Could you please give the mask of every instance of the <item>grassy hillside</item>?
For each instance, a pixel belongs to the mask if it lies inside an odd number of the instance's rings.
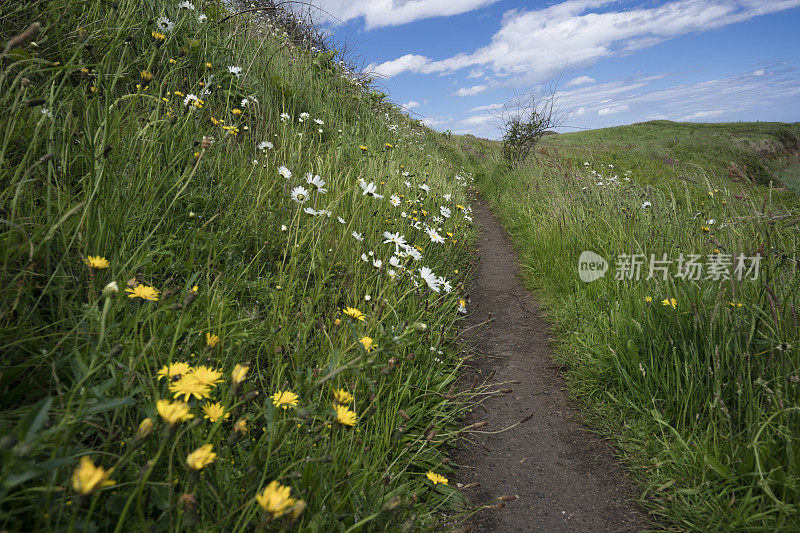
[[[635,477],[643,484],[643,501],[674,530],[787,531],[800,529],[800,325],[800,202],[791,191],[773,189],[728,175],[724,167],[743,154],[754,154],[762,168],[769,169],[772,156],[760,157],[750,148],[797,129],[795,125],[702,125],[648,123],[626,127],[547,137],[531,160],[513,167],[500,160],[498,144],[462,136],[452,141],[475,171],[476,184],[510,232],[520,252],[527,284],[541,296],[558,331],[560,359],[568,372],[573,392],[586,408],[588,421],[617,442]],[[608,261],[606,276],[587,283],[580,279],[578,262],[582,251],[592,251]],[[758,271],[747,272],[759,255]],[[640,264],[638,274],[624,265]]]
[[[0,65],[0,483],[0,530],[134,531],[195,529],[229,531],[293,527],[315,532],[434,527],[442,510],[456,508],[461,495],[436,476],[448,476],[445,448],[461,428],[456,423],[465,398],[451,393],[460,362],[454,340],[472,237],[466,192],[469,181],[436,150],[430,133],[386,103],[296,21],[283,27],[250,14],[231,17],[219,1],[0,2],[0,37],[5,46]]]
[[[726,176],[735,182],[754,183],[768,186],[771,180],[777,188],[783,184],[800,194],[800,124],[772,123],[720,123],[716,124],[682,123],[660,120],[610,128],[548,136],[542,140],[541,146],[555,148],[567,155],[598,163],[615,164],[640,174],[643,180],[655,182],[687,178],[688,170],[700,168],[713,175]]]

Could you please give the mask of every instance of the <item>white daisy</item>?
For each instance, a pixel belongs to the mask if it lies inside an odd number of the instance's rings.
[[[229,66],[228,68],[228,72],[234,75],[238,78],[239,78],[242,70],[242,68],[237,66]]]
[[[341,217],[337,216],[338,221],[342,224],[346,224],[346,221]]]
[[[274,145],[271,142],[267,141],[261,141],[257,146],[258,149],[261,150],[273,149]]]
[[[389,260],[389,265],[395,268],[397,268],[401,266],[401,264],[400,259],[396,256],[393,255]]]
[[[435,275],[430,268],[426,267],[421,267],[419,270],[419,274],[422,279],[433,292],[439,293],[440,289],[440,281]]]
[[[184,105],[188,105],[192,102],[197,102],[200,100],[195,94],[191,93],[189,95],[188,93],[184,99]]]
[[[201,25],[202,24],[209,18],[204,14],[200,14],[198,17],[198,21]]]
[[[366,253],[362,253],[361,256],[361,260],[365,262],[369,262],[370,260]]]
[[[306,181],[310,186],[314,190],[321,194],[325,194],[328,190],[323,186],[327,183],[319,176],[311,173],[307,173],[305,177]]]
[[[407,255],[416,261],[418,261],[422,259],[422,254],[416,248],[410,247],[407,250]]]
[[[404,236],[399,233],[393,233],[386,231],[383,234],[384,239],[385,237],[384,243],[393,243],[397,246],[406,246],[407,244]]]
[[[449,281],[447,280],[443,277],[437,279],[440,282],[442,290],[446,293],[450,293],[452,291],[452,287]]]
[[[362,181],[359,184],[363,191],[363,195],[371,196],[378,199],[383,198],[383,195],[377,194],[377,186],[372,182],[367,183]]]
[[[174,23],[166,17],[160,17],[156,22],[157,27],[163,32],[167,32],[172,31],[174,27]]]
[[[374,268],[379,269],[381,268],[383,263],[382,260],[377,259],[373,259],[372,263]]]
[[[644,208],[648,208],[652,206],[651,202],[647,201],[645,201],[642,205],[641,207],[644,209]]]
[[[41,113],[49,118],[53,118],[53,114],[52,113],[48,108],[44,107],[42,107],[40,111]]]
[[[319,125],[324,125],[324,121],[323,121],[319,119],[314,119],[314,122],[318,124]]]
[[[285,122],[291,117],[286,113],[282,113],[280,116],[280,120],[283,122]]]
[[[297,203],[302,204],[306,202],[308,198],[309,191],[301,186],[299,186],[292,189],[291,194],[291,199]]]
[[[420,184],[418,187],[426,192],[426,193],[430,191],[430,187],[426,184],[422,183],[424,184]]]
[[[446,219],[450,217],[451,215],[451,210],[448,208],[444,206],[440,206],[439,210],[441,215],[442,216]]]
[[[390,203],[395,207],[399,206],[401,202],[399,197],[393,194],[393,195],[390,196]]]
[[[284,178],[289,179],[293,176],[291,172],[288,168],[284,166],[280,166],[278,169],[278,173],[284,177]]]
[[[190,11],[194,11],[195,10],[195,6],[190,2],[188,0],[184,0],[178,4],[178,8],[181,9],[186,9]]]
[[[437,243],[444,243],[445,239],[440,235],[438,233],[435,228],[430,228],[425,232],[427,232],[432,242]]]
[[[355,231],[354,230],[351,234],[356,240],[362,242],[364,241],[363,234],[361,234]]]
[[[445,200],[449,202],[451,199],[451,194],[444,194],[443,197]]]

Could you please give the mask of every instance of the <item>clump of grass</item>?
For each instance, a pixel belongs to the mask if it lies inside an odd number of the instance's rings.
[[[800,528],[797,436],[800,431],[800,329],[798,322],[800,267],[797,199],[789,192],[732,182],[713,165],[682,168],[688,180],[661,179],[606,161],[610,154],[596,145],[589,150],[565,143],[564,151],[555,150],[558,140],[549,141],[528,165],[510,168],[500,161],[497,146],[459,138],[456,145],[467,153],[485,152],[490,160],[470,156],[478,186],[504,222],[519,249],[529,285],[543,297],[560,333],[560,359],[568,367],[574,393],[583,400],[592,422],[617,440],[644,489],[643,500],[660,518],[679,529],[701,530],[792,529]],[[666,281],[658,271],[649,277],[650,257],[688,260],[690,254],[699,254],[699,261],[730,260],[729,276],[674,277],[678,265],[672,263]],[[587,284],[578,278],[578,257],[584,249],[598,253],[612,264],[607,276]],[[644,254],[640,279],[615,279],[618,255]],[[735,274],[738,255],[762,256],[758,276]],[[654,164],[647,150],[629,149],[625,161],[642,169]]]
[[[296,46],[275,23],[232,17],[219,2],[122,2],[109,3],[36,2],[3,5],[0,38],[12,44],[3,56],[0,75],[0,174],[2,214],[0,229],[0,351],[3,355],[0,379],[0,528],[12,530],[275,529],[293,527],[324,530],[434,525],[439,511],[458,507],[461,495],[436,476],[447,474],[446,445],[457,433],[463,398],[449,394],[461,363],[453,340],[473,236],[467,194],[468,183],[431,142],[431,133],[406,117],[332,59],[334,52]],[[37,35],[15,39],[39,20]]]

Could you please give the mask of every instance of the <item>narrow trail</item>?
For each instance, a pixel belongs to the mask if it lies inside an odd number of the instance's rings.
[[[555,532],[560,531],[638,531],[648,527],[645,512],[631,499],[636,495],[606,441],[582,427],[574,418],[575,411],[565,391],[565,384],[550,356],[548,325],[532,297],[523,287],[518,276],[517,259],[504,231],[482,200],[473,202],[476,223],[479,227],[478,268],[470,295],[471,312],[463,338],[476,354],[473,363],[475,375],[485,377],[495,370],[492,382],[513,382],[497,388],[513,388],[513,392],[492,397],[472,410],[467,423],[489,422],[478,431],[494,432],[510,426],[532,414],[532,419],[500,434],[473,433],[469,444],[453,456],[454,463],[462,465],[455,480],[463,484],[478,482],[480,487],[468,491],[473,504],[496,503],[499,495],[516,494],[520,498],[498,511],[482,511],[471,520],[475,530],[496,532],[525,531]],[[471,385],[473,377],[468,374],[465,378]]]

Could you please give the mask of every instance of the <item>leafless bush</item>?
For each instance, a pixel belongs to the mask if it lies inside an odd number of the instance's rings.
[[[502,149],[503,156],[510,161],[520,161],[526,159],[530,154],[539,140],[545,135],[554,133],[554,129],[561,125],[563,118],[563,112],[556,97],[556,91],[553,87],[543,95],[538,95],[533,91],[528,92],[505,104],[498,115],[503,144]]]

